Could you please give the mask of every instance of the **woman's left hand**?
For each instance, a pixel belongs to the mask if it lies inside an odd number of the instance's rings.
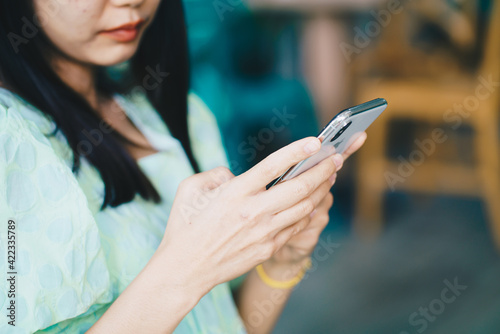
[[[319,239],[321,233],[329,222],[329,211],[333,203],[333,195],[329,191],[313,212],[309,216],[304,218],[296,224],[299,228],[298,233],[291,237],[286,244],[282,247],[267,261],[266,266],[287,266],[299,264],[311,255]],[[363,133],[343,154],[344,160],[359,149],[364,143],[366,139],[366,133]]]
[[[318,241],[320,234],[329,222],[329,211],[333,203],[333,196],[330,191],[311,214],[307,217],[300,221],[299,225],[304,227],[295,235],[281,248],[274,254],[272,258],[267,261],[271,262],[267,265],[274,264],[286,264],[291,265],[299,263],[310,255],[314,249]]]

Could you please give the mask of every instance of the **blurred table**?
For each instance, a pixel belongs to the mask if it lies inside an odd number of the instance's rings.
[[[349,30],[345,23],[345,19],[383,4],[387,0],[247,0],[249,7],[256,11],[282,11],[298,13],[303,16],[306,20],[302,41],[302,46],[304,58],[303,69],[316,105],[320,124],[324,125],[337,113],[348,106],[349,100],[349,88],[348,68],[349,62],[341,51],[340,44],[344,42],[353,45],[354,41],[349,38]]]

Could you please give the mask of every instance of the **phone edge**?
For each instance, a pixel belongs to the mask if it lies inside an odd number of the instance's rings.
[[[383,98],[378,98],[365,102],[359,105],[348,108],[341,111],[334,116],[320,132],[317,136],[322,142],[325,136],[338,124],[342,122],[346,118],[352,116],[357,115],[372,109],[384,106],[387,107],[388,105],[387,101]],[[278,183],[295,167],[300,164],[300,162],[290,167],[276,179],[266,186],[266,190],[272,187]],[[341,117],[341,116],[345,115],[345,118]]]

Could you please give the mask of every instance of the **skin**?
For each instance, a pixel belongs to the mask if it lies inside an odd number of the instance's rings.
[[[366,138],[364,133],[343,156],[337,155],[337,162],[329,158],[295,178],[265,191],[265,186],[292,166],[319,151],[320,143],[316,137],[309,137],[293,143],[272,154],[249,171],[236,177],[226,168],[222,167],[194,175],[182,181],[176,194],[163,239],[156,252],[139,274],[87,333],[171,333],[199,300],[215,286],[249,272],[237,295],[236,303],[240,314],[250,333],[268,333],[272,330],[292,290],[279,290],[281,298],[259,324],[250,323],[250,316],[256,309],[255,302],[268,300],[274,291],[260,280],[254,269],[261,262],[268,275],[277,280],[286,280],[295,276],[312,252],[322,231],[328,222],[328,212],[333,202],[330,189],[344,160],[361,146]],[[114,129],[143,147],[128,147],[130,154],[136,159],[154,153],[152,147],[113,101],[101,96],[96,92],[94,70],[97,65],[114,65],[129,59],[136,52],[141,37],[156,13],[160,0],[61,0],[57,9],[42,27],[62,55],[52,59],[54,71],[70,86],[82,95]],[[147,19],[136,41],[122,44],[98,33],[139,19]],[[39,15],[45,15],[46,0],[34,0],[35,9]],[[312,143],[314,150],[306,153],[304,146]]]

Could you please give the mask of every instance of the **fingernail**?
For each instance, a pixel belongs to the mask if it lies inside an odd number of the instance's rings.
[[[337,175],[337,173],[333,174],[329,179],[329,180],[332,186],[334,183],[335,183]]]
[[[337,170],[339,170],[342,166],[343,162],[343,158],[341,154],[335,154],[333,157],[333,159],[335,163],[336,167],[337,165]]]
[[[311,140],[304,146],[304,150],[307,154],[311,154],[319,150],[320,148],[320,143],[316,140]]]

